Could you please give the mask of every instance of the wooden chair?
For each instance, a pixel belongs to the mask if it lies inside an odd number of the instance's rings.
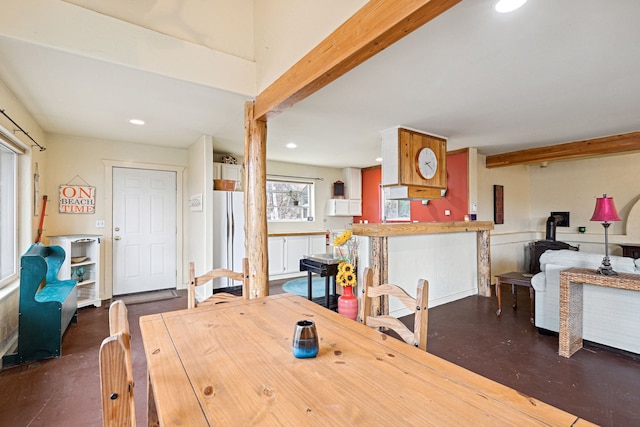
[[[189,262],[189,270],[188,305],[189,309],[202,305],[212,305],[226,302],[238,298],[243,298],[247,299],[249,296],[249,277],[248,258],[243,258],[242,262],[243,272],[235,272],[228,269],[214,269],[200,276],[195,276],[195,267],[194,262]],[[196,287],[203,285],[217,278],[229,278],[235,281],[240,281],[242,284],[242,297],[223,292],[215,293],[199,303],[196,298]]]
[[[388,284],[383,284],[379,286],[373,286],[373,271],[366,267],[363,274],[364,279],[363,294],[362,302],[363,306],[363,312],[362,319],[365,325],[374,328],[378,328],[383,327],[392,329],[395,332],[406,342],[426,351],[427,345],[428,317],[428,281],[420,279],[417,286],[416,298],[411,297],[405,290],[396,285]],[[399,300],[410,310],[415,314],[414,327],[413,332],[399,320],[389,315],[381,315],[375,316],[372,312],[372,305],[373,299],[383,296],[391,296],[395,297]]]
[[[129,325],[127,316],[128,311],[122,299],[112,302],[109,311],[110,336],[102,341],[99,355],[103,426],[128,426],[135,427],[136,423],[135,414],[134,391]]]

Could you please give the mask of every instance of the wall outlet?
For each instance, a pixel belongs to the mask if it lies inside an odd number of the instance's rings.
[[[105,221],[103,220],[96,220],[96,228],[104,228],[105,226]]]
[[[447,208],[444,212],[445,216],[449,216],[451,215],[451,211],[448,209]]]
[[[472,204],[472,210],[471,208],[472,213],[476,213],[477,211],[477,204],[475,203]]]

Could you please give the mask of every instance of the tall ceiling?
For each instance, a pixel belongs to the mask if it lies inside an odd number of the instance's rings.
[[[498,14],[491,9],[495,0],[465,0],[268,123],[267,159],[320,166],[357,167],[373,166],[380,155],[380,130],[400,125],[447,137],[449,150],[476,146],[481,154],[493,154],[640,130],[640,25],[640,2],[636,0],[531,0],[513,14]],[[209,86],[69,52],[3,35],[0,29],[0,77],[46,132],[91,138],[186,148],[204,134],[213,135],[216,152],[242,154],[244,149],[243,116],[244,102],[253,96],[228,92]],[[122,119],[142,115],[148,125],[136,128]],[[298,145],[295,150],[284,147],[290,141]]]

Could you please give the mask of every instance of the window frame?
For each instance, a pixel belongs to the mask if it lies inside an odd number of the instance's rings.
[[[386,200],[384,193],[384,189],[381,183],[379,186],[380,202],[380,212],[381,218],[383,222],[411,222],[411,200],[405,199],[394,199]],[[395,212],[399,212],[406,209],[408,212],[408,217],[387,217],[387,202],[396,204]],[[407,204],[405,209],[401,209],[400,203]]]
[[[0,237],[0,263],[5,264],[0,266],[0,289],[15,281],[19,274],[18,262],[19,218],[18,214],[20,201],[18,188],[20,167],[19,156],[26,153],[21,144],[4,127],[0,126],[0,178],[0,204],[2,208],[0,215],[0,229],[3,233]]]
[[[315,182],[312,180],[308,180],[300,178],[290,178],[288,179],[271,177],[267,176],[266,187],[267,209],[267,223],[285,223],[308,222],[315,222]],[[274,184],[289,184],[293,186],[298,185],[303,185],[308,188],[308,193],[306,197],[307,205],[302,205],[285,204],[279,205],[269,205],[269,201],[275,192],[271,191],[269,187]],[[284,218],[270,219],[270,209],[274,208],[277,209],[281,208],[292,209],[306,209],[307,215],[304,217],[300,216],[299,218]],[[291,200],[285,197],[284,199]]]

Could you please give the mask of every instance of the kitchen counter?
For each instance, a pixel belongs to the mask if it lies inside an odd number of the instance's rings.
[[[269,232],[268,237],[277,237],[294,236],[315,235],[325,235],[329,233],[328,231],[308,231],[306,232],[296,232],[274,233],[270,233]]]
[[[373,270],[374,283],[397,283],[412,295],[419,277],[429,281],[430,307],[475,294],[490,297],[490,231],[494,229],[494,223],[490,221],[453,221],[451,222],[393,223],[353,224],[352,233],[360,239],[358,270],[367,266]],[[380,308],[382,314],[389,314],[388,300]]]
[[[352,231],[354,235],[376,237],[383,237],[408,235],[429,234],[467,232],[489,231],[494,229],[494,223],[491,221],[455,221],[451,222],[393,223],[353,224]]]

